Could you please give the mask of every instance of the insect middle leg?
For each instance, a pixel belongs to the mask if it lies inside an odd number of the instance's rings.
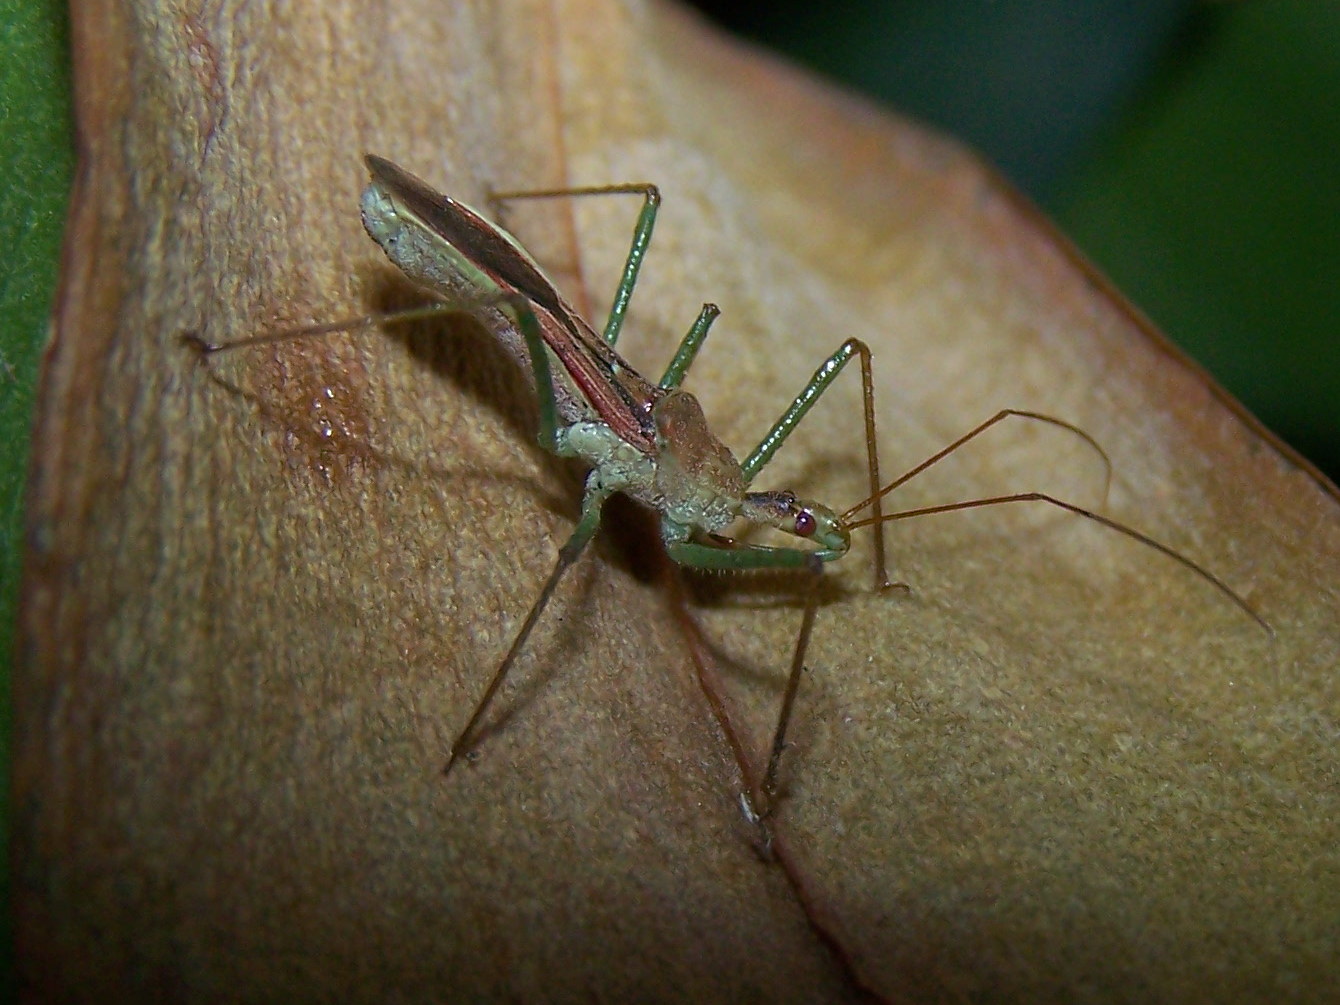
[[[443,774],[449,773],[461,755],[468,753],[476,730],[566,571],[571,567],[599,528],[602,509],[609,492],[600,487],[598,479],[590,477],[583,501],[581,516],[569,539],[561,548],[554,568],[494,675],[467,722],[451,745]],[[499,297],[499,302],[507,306],[527,344],[539,405],[539,442],[546,449],[560,456],[565,455],[559,430],[557,397],[548,355],[538,321],[528,300],[516,294]]]

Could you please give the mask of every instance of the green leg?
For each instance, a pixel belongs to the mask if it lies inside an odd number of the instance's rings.
[[[816,556],[815,551],[758,545],[736,544],[729,547],[687,541],[667,543],[667,553],[678,565],[701,570],[722,571],[809,569]]]
[[[542,198],[618,194],[643,194],[644,203],[636,224],[632,243],[603,333],[604,340],[612,347],[616,344],[625,319],[629,301],[650,242],[661,197],[657,186],[646,183],[632,183],[621,185],[497,193],[492,196],[493,201],[502,201],[527,198]]]
[[[582,515],[573,533],[560,550],[557,562],[535,603],[467,723],[452,744],[443,774],[449,773],[456,762],[463,755],[468,756],[474,739],[474,734],[543,611],[550,600],[561,578],[576,560],[599,527],[602,508],[606,494],[589,491],[583,503]]]
[[[793,402],[741,465],[745,480],[748,485],[768,463],[812,407],[842,371],[853,356],[858,354],[862,355],[863,367],[868,371],[870,355],[868,347],[860,340],[852,338],[844,342],[816,371]]]
[[[717,569],[804,568],[813,575],[764,776],[758,792],[761,819],[766,819],[773,807],[780,761],[786,745],[785,739],[804,669],[805,658],[817,610],[822,562],[814,551],[757,546],[715,547],[694,542],[670,543],[669,554],[678,563],[694,568]],[[887,584],[873,397],[873,378],[869,348],[855,338],[849,339],[821,365],[790,406],[741,466],[747,485],[759,473],[855,354],[861,356],[864,412],[871,502],[876,530],[875,583],[877,589]],[[707,331],[705,324],[694,345],[681,349],[667,374],[682,376]],[[698,325],[685,337],[685,344],[693,342]],[[687,360],[676,370],[681,355]]]
[[[880,589],[888,585],[883,530],[880,520],[882,516],[882,495],[879,480],[877,437],[874,408],[873,376],[870,349],[860,339],[850,338],[819,367],[787,410],[776,422],[741,466],[746,484],[750,484],[781,446],[854,355],[861,356],[864,422],[873,523],[876,527],[875,546],[875,588]]]
[[[712,324],[721,312],[715,304],[704,303],[699,315],[681,342],[677,351],[659,382],[659,387],[666,390],[678,388],[701,347]]]
[[[500,298],[508,307],[526,343],[534,377],[539,408],[539,431],[538,438],[541,446],[552,453],[559,454],[557,401],[549,359],[549,351],[546,347],[539,324],[530,301],[520,294],[505,294]]]

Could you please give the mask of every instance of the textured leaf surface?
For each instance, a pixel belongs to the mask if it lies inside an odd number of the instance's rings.
[[[247,6],[194,14],[86,5],[75,28],[85,155],[57,335],[43,381],[17,685],[19,896],[26,973],[51,995],[73,986],[190,997],[787,999],[997,997],[1264,998],[1323,987],[1337,948],[1336,661],[1339,524],[1334,490],[1281,450],[1075,261],[1068,248],[963,150],[723,43],[668,7],[573,4],[325,6],[322,18],[264,22]],[[868,541],[834,572],[819,617],[776,824],[778,864],[758,862],[735,796],[759,769],[801,609],[785,581],[680,580],[660,554],[652,522],[626,507],[558,594],[469,769],[441,778],[446,748],[537,593],[578,508],[580,472],[540,452],[526,377],[468,322],[247,350],[200,365],[178,335],[222,339],[414,301],[360,230],[356,208],[364,150],[385,155],[476,206],[488,189],[654,179],[667,200],[625,346],[632,363],[655,375],[704,299],[726,311],[688,381],[726,442],[745,453],[827,352],[854,333],[875,347],[884,466],[896,473],[1005,405],[1061,414],[1102,441],[1118,471],[1105,509],[1194,556],[1242,592],[1277,630],[1274,642],[1201,580],[1120,536],[1037,506],[912,521],[889,530],[904,595],[870,593]],[[1009,422],[904,492],[904,506],[1030,488],[1100,505],[1102,468],[1073,436]],[[636,206],[529,206],[508,222],[570,294],[599,314],[611,292]],[[860,498],[864,474],[855,378],[823,402],[759,481],[843,505]]]

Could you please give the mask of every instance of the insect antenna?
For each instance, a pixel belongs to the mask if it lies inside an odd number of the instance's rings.
[[[1017,503],[1040,502],[1079,516],[1119,533],[1172,559],[1211,585],[1261,627],[1271,638],[1275,637],[1274,629],[1243,597],[1203,566],[1164,543],[1132,527],[1093,511],[1042,492],[1020,492],[916,508],[892,513],[879,513],[860,519],[853,517],[1004,419],[1016,417],[1047,423],[1068,431],[1085,441],[1103,460],[1105,471],[1103,498],[1106,500],[1112,477],[1112,464],[1107,454],[1092,436],[1073,424],[1045,414],[1005,408],[842,514],[840,520],[848,530],[869,526],[879,528],[888,523],[922,516]]]
[[[850,527],[870,525],[874,520],[868,520],[852,525],[851,518],[936,464],[997,424],[1011,417],[1027,419],[1052,425],[1067,431],[1082,439],[1102,460],[1104,468],[1103,502],[1107,499],[1113,472],[1111,460],[1105,451],[1094,438],[1078,426],[1064,420],[1041,413],[1015,409],[1003,409],[981,423],[903,474],[845,511],[841,516],[842,522]]]

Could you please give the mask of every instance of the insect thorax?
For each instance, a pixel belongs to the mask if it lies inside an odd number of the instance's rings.
[[[587,485],[609,491],[620,491],[656,509],[672,523],[709,532],[719,530],[735,519],[746,486],[739,464],[729,450],[708,430],[700,405],[690,393],[675,390],[658,399],[652,410],[657,432],[657,454],[654,458],[619,437],[606,424],[596,421],[575,423],[560,432],[560,452],[586,460],[594,468]]]

